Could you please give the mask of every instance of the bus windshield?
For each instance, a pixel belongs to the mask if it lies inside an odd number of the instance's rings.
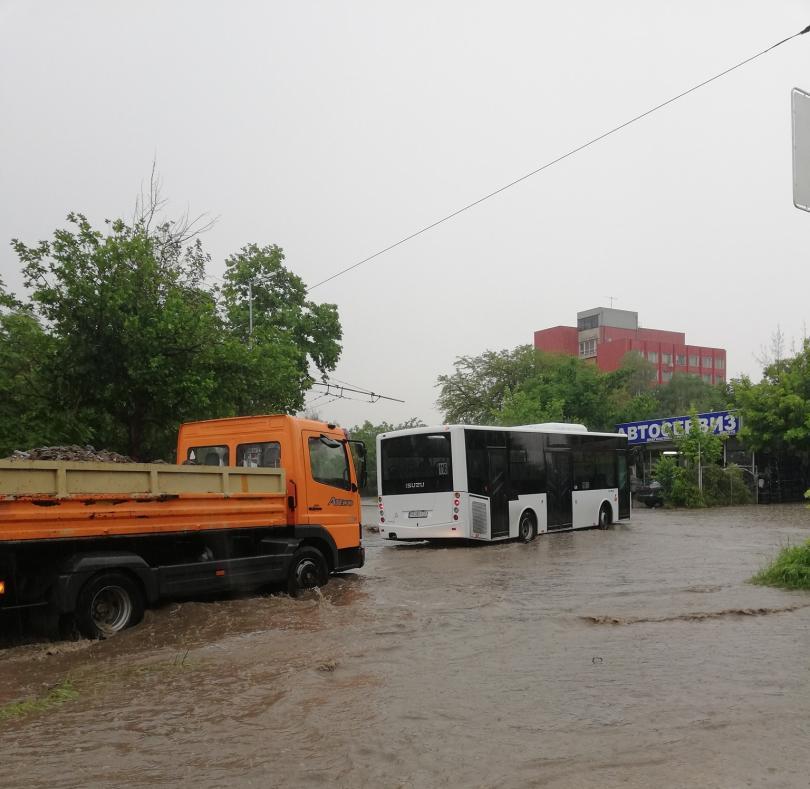
[[[381,494],[390,495],[412,493],[445,492],[453,490],[453,484],[451,454],[451,437],[449,433],[424,433],[389,438],[381,440]]]

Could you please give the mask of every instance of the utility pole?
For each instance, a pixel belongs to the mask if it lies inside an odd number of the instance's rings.
[[[253,296],[253,281],[251,278],[248,282],[248,289],[249,311],[249,337],[252,337],[253,325],[253,308],[252,304]]]

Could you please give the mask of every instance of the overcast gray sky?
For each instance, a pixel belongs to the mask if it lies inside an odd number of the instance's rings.
[[[250,242],[281,245],[293,272],[314,283],[706,78],[810,24],[810,1],[717,0],[582,2],[204,2],[47,2],[0,0],[0,274],[13,289],[20,286],[19,265],[7,242],[14,236],[29,242],[48,237],[72,209],[95,220],[131,215],[134,199],[156,156],[170,213],[207,211],[220,219],[203,241],[213,256],[211,275],[222,275],[224,257]],[[727,347],[729,375],[758,374],[756,356],[779,324],[788,337],[801,338],[810,313],[810,215],[792,207],[790,89],[810,89],[810,35],[806,35],[474,209],[311,293],[315,300],[337,302],[345,332],[343,356],[334,378],[407,400],[405,404],[317,401],[314,408],[345,425],[418,417],[437,422],[435,377],[451,371],[455,357],[531,342],[534,329],[575,322],[576,311],[607,304],[638,311],[642,326],[686,331],[688,343]]]

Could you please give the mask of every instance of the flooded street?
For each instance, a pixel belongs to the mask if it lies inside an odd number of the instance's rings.
[[[0,652],[0,704],[42,696],[67,679],[76,697],[21,717],[0,720],[0,757],[7,786],[44,787],[250,786],[453,787],[807,787],[810,760],[810,594],[752,586],[745,581],[784,545],[810,538],[810,512],[799,504],[696,512],[636,511],[631,523],[608,530],[546,535],[531,543],[442,548],[384,542],[369,534],[366,566],[301,599],[273,596],[166,605],[147,614],[144,624],[108,642],[65,642],[8,647]]]

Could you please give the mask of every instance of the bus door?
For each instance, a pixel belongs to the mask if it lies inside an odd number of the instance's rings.
[[[616,453],[617,457],[618,475],[617,473],[619,507],[618,518],[630,518],[630,489],[627,466],[627,451],[623,449]]]
[[[488,494],[490,498],[490,536],[494,538],[509,536],[509,497],[507,448],[487,446],[488,466]]]
[[[572,508],[573,474],[571,452],[564,450],[547,450],[545,454],[547,485],[547,519],[549,531],[569,528],[573,525]]]

